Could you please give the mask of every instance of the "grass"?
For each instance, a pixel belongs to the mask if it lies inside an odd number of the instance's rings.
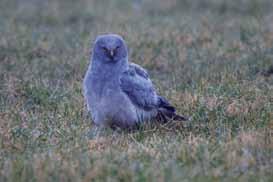
[[[22,1],[10,0],[1,0],[0,6],[0,181],[180,181],[273,181],[273,77],[272,73],[273,57],[273,49],[272,4],[270,0],[231,1],[227,2],[223,0],[217,1],[212,0],[200,1],[177,0],[163,1],[147,0],[139,4],[124,0],[102,1],[73,0],[41,1],[26,0]],[[133,133],[106,131],[103,137],[90,140],[87,136],[92,125],[84,106],[82,91],[82,79],[88,65],[91,42],[99,33],[112,32],[122,34],[129,46],[130,56],[133,61],[147,68],[159,92],[170,100],[177,108],[178,112],[193,117],[190,123],[171,123],[144,128]]]

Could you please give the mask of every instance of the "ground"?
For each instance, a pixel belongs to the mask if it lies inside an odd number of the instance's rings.
[[[180,181],[273,181],[273,175],[273,5],[271,0],[241,0],[235,1],[198,0],[194,1],[184,0],[148,0],[144,1],[115,0],[111,1],[101,0],[58,0],[54,1],[44,0],[1,0],[0,5],[0,181]],[[131,60],[147,68],[159,92],[176,106],[178,113],[191,117],[191,121],[184,123],[171,122],[165,125],[145,126],[136,132],[106,131],[102,137],[90,139],[88,134],[93,125],[85,107],[82,94],[82,81],[89,62],[91,43],[99,33],[117,33],[122,35],[128,44]]]

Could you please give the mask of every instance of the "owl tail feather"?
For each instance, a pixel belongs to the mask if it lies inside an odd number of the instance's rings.
[[[165,123],[171,120],[182,121],[187,121],[188,119],[187,117],[176,114],[176,111],[174,107],[163,97],[159,97],[159,106],[157,118],[159,121]]]
[[[157,116],[156,117],[157,120],[162,123],[166,123],[171,120],[180,121],[188,121],[189,119],[187,117],[179,115],[174,112],[171,112],[167,110],[163,109],[159,109],[158,112]]]

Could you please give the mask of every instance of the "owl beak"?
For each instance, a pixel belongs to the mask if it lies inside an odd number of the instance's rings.
[[[109,50],[108,54],[109,52],[109,57],[113,60],[114,59],[115,51],[113,50]]]

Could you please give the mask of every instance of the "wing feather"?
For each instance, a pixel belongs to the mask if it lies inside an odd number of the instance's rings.
[[[141,76],[146,79],[149,79],[149,77],[148,73],[145,69],[138,65],[134,63],[130,63],[129,65],[129,69],[133,70],[140,76]]]
[[[170,119],[178,120],[182,121],[187,119],[186,117],[176,114],[175,108],[163,97],[158,95],[157,94],[152,83],[146,70],[139,66],[139,65],[130,63],[128,70],[123,73],[120,80],[120,85],[123,92],[127,94],[131,101],[141,109],[141,110],[146,111],[151,111],[155,108],[158,112],[156,118],[162,121],[162,122],[166,122]]]
[[[121,75],[120,84],[122,91],[126,93],[132,102],[137,105],[137,106],[146,110],[157,108],[158,104],[158,97],[155,90],[153,85],[146,71],[138,65],[134,64],[130,64],[129,69]]]

